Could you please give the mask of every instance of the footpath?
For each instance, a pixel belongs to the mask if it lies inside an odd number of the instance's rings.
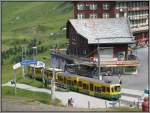
[[[103,108],[112,107],[113,105],[118,106],[129,106],[131,104],[137,105],[138,101],[139,103],[139,98],[142,96],[143,92],[138,90],[124,89],[122,89],[122,96],[120,100],[121,101],[114,102],[98,98],[86,95],[83,94],[70,91],[67,92],[55,91],[55,97],[61,100],[64,105],[66,105],[68,100],[68,98],[73,98],[74,104],[73,102],[74,106],[74,107],[79,108]],[[51,90],[50,89],[40,88],[34,87],[29,85],[17,83],[16,86],[16,88],[18,88],[32,91],[37,92],[41,92],[51,94]],[[10,83],[12,82],[9,82],[4,84],[1,86],[6,86],[13,87],[15,86]]]

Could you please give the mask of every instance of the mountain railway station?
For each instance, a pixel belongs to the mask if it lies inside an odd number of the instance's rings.
[[[55,66],[64,69],[65,64],[74,64],[72,63],[79,64],[89,64],[96,65],[97,69],[99,67],[98,62],[98,57],[97,50],[98,52],[98,47],[99,45],[100,58],[100,62],[101,72],[105,72],[109,71],[113,73],[114,74],[137,74],[137,68],[139,64],[138,57],[137,59],[136,54],[133,54],[133,50],[129,47],[134,44],[135,44],[135,41],[129,26],[129,22],[127,18],[110,18],[108,19],[70,19],[67,23],[67,37],[69,40],[69,44],[67,49],[66,54],[57,51],[53,52],[52,53],[52,62],[54,62]],[[65,62],[69,60],[72,62]]]

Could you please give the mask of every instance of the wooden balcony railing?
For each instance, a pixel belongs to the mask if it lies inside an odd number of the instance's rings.
[[[148,6],[144,6],[142,7],[134,7],[128,8],[128,11],[134,11],[145,10],[149,10],[149,7]]]
[[[101,61],[100,65],[102,66],[100,67],[112,67],[125,66],[138,66],[139,65],[139,61],[137,60],[126,60],[120,61],[116,60],[118,61]]]

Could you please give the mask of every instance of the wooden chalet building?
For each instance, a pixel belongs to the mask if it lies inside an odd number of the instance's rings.
[[[67,37],[69,40],[69,46],[68,44],[67,54],[70,55],[79,57],[83,57],[90,58],[97,62],[97,48],[99,44],[100,50],[100,64],[103,72],[104,71],[109,70],[114,72],[115,73],[132,73],[130,74],[137,73],[138,60],[137,62],[136,57],[137,56],[132,55],[128,55],[130,54],[129,49],[128,50],[130,44],[134,44],[136,42],[135,41],[129,26],[129,22],[127,18],[110,18],[106,19],[70,19],[67,23]],[[99,43],[98,41],[97,39],[99,39]]]

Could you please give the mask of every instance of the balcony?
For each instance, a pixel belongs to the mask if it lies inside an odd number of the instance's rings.
[[[128,8],[128,11],[138,11],[145,10],[149,10],[149,7],[148,6],[144,6],[142,7],[134,7]]]
[[[129,16],[127,17],[131,20],[133,20],[146,19],[148,19],[148,14],[144,14],[146,15],[140,15],[142,16],[136,15]]]
[[[131,29],[133,33],[138,32],[144,31],[148,31],[149,30],[148,25],[147,23],[146,25],[142,26],[131,26]]]
[[[132,66],[138,66],[139,65],[139,61],[137,60],[129,60],[117,61],[119,60],[115,61],[116,60],[112,61],[114,60],[110,61],[101,61],[100,65],[102,66],[100,67],[119,67]]]

